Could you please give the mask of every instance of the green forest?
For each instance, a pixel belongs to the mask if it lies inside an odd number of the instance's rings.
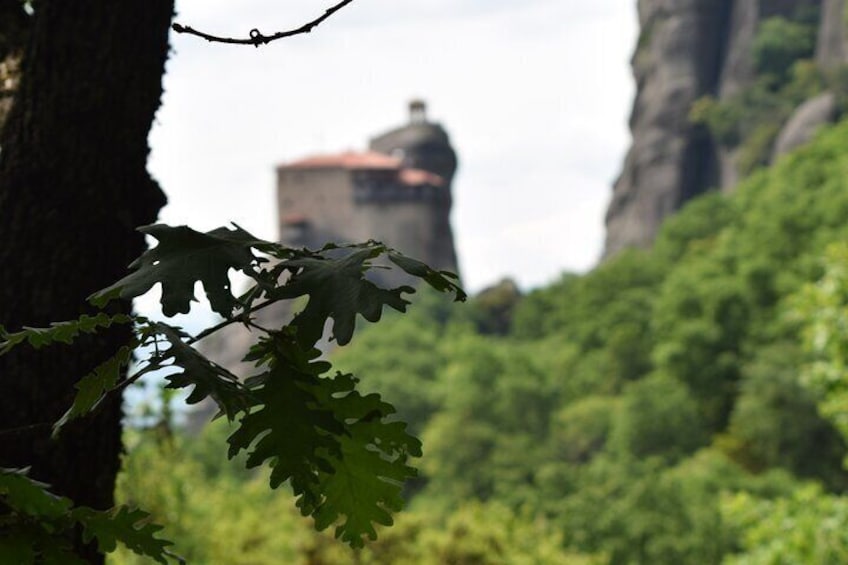
[[[711,192],[695,200],[665,224],[652,250],[624,252],[585,275],[564,274],[557,282],[522,296],[507,282],[483,292],[463,306],[452,304],[433,292],[421,292],[409,314],[390,317],[332,355],[336,366],[359,374],[366,389],[381,392],[424,443],[420,478],[405,489],[409,508],[373,542],[357,553],[332,539],[332,533],[315,534],[285,492],[268,493],[264,474],[247,472],[236,462],[227,462],[219,446],[227,432],[225,423],[210,425],[198,438],[179,431],[165,418],[150,429],[131,431],[118,497],[151,511],[177,542],[175,550],[193,563],[615,563],[848,563],[848,472],[845,465],[848,452],[848,343],[843,337],[848,317],[848,122],[824,130],[812,144],[749,176],[731,196]],[[135,555],[124,551],[112,563],[134,563]]]
[[[749,176],[730,194],[710,192],[694,200],[665,223],[651,250],[626,250],[584,275],[566,273],[550,285],[522,294],[511,281],[502,281],[460,306],[431,290],[421,289],[410,314],[392,314],[331,355],[334,366],[359,376],[364,390],[381,393],[424,444],[419,477],[405,486],[406,509],[364,549],[354,551],[300,516],[290,492],[268,492],[268,471],[246,471],[243,460],[228,461],[220,446],[231,432],[223,420],[191,432],[176,424],[166,395],[164,408],[147,415],[152,425],[128,430],[118,501],[149,510],[176,543],[174,551],[191,563],[640,564],[828,564],[848,562],[848,227],[848,120],[828,127],[810,144],[767,167],[778,127],[799,103],[825,88],[845,93],[843,72],[821,75],[812,64],[813,21],[770,19],[760,28],[752,53],[759,79],[731,100],[699,99],[690,116],[726,148],[740,148],[740,170]],[[109,559],[116,564],[142,563],[142,559],[123,547]]]

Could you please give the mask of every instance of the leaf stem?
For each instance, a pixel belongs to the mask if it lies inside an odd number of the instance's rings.
[[[241,321],[239,318],[229,318],[201,332],[187,341],[187,345],[192,345],[197,342],[233,323]],[[270,299],[248,310],[239,316],[245,316],[256,312],[279,301],[281,299]],[[269,331],[254,324],[250,324],[264,331]]]

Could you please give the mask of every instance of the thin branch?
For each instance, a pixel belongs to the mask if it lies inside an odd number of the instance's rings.
[[[325,11],[323,15],[295,29],[275,33],[271,35],[265,35],[255,28],[250,31],[248,38],[236,38],[216,36],[200,31],[196,30],[189,26],[185,26],[178,23],[172,23],[172,29],[178,33],[185,33],[197,36],[211,42],[246,45],[253,45],[258,48],[261,45],[280,39],[297,35],[309,33],[335,13],[354,1],[352,0],[343,0]]]
[[[245,320],[247,321],[242,322],[249,326],[269,334],[272,333],[273,330],[268,329],[261,326],[257,324],[250,320]]]
[[[152,364],[149,364],[123,380],[111,389],[106,392],[101,399],[101,400],[105,399],[107,395],[116,391],[120,391],[124,390],[141,379],[145,375],[153,371],[170,367],[168,366],[156,366]],[[100,402],[99,400],[93,409],[88,412],[93,413],[99,408]]]
[[[186,345],[192,345],[197,342],[225,327],[234,323],[238,323],[242,322],[242,317],[251,314],[275,303],[279,302],[279,299],[271,299],[257,305],[235,318],[226,319],[214,326],[210,327],[191,338],[186,341]]]

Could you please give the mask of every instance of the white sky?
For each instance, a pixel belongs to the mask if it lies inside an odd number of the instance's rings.
[[[603,215],[629,139],[626,124],[634,89],[628,63],[636,36],[635,0],[356,0],[309,35],[279,41],[258,49],[207,43],[193,36],[175,35],[165,83],[165,95],[151,137],[150,169],[170,198],[161,220],[207,230],[234,221],[260,237],[276,238],[273,171],[275,164],[315,153],[364,148],[370,137],[406,122],[406,101],[417,96],[427,100],[429,117],[445,126],[459,155],[460,167],[454,183],[453,225],[465,286],[473,292],[510,275],[525,289],[551,282],[563,271],[591,268],[602,250]],[[335,0],[178,0],[177,22],[214,33],[243,36],[254,26],[267,34],[297,26],[316,17]]]

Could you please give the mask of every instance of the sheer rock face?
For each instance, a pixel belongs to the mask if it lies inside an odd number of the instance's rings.
[[[844,64],[848,57],[848,34],[846,34],[846,21],[848,17],[846,13],[846,0],[822,0],[822,15],[821,24],[817,40],[816,59],[820,66],[827,68]]]
[[[625,247],[645,247],[651,244],[664,218],[676,211],[688,200],[709,189],[732,190],[738,181],[734,152],[718,147],[704,127],[692,124],[689,115],[693,102],[706,94],[724,100],[749,85],[755,76],[750,48],[758,26],[763,19],[778,15],[789,16],[802,7],[821,7],[822,16],[817,47],[817,61],[833,66],[844,62],[848,52],[843,23],[844,0],[637,0],[641,32],[632,62],[637,91],[630,122],[633,140],[621,173],[615,184],[606,219],[607,233],[604,257],[609,257]]]
[[[714,150],[705,130],[689,123],[688,114],[693,102],[702,95],[715,90],[723,54],[723,30],[727,29],[731,2],[724,0],[642,0],[638,3],[641,33],[632,64],[638,87],[630,122],[633,140],[621,174],[614,187],[613,197],[607,215],[607,240],[605,254],[610,255],[629,245],[644,246],[651,242],[661,221],[678,208],[684,199],[705,190],[714,179],[716,170]]]

